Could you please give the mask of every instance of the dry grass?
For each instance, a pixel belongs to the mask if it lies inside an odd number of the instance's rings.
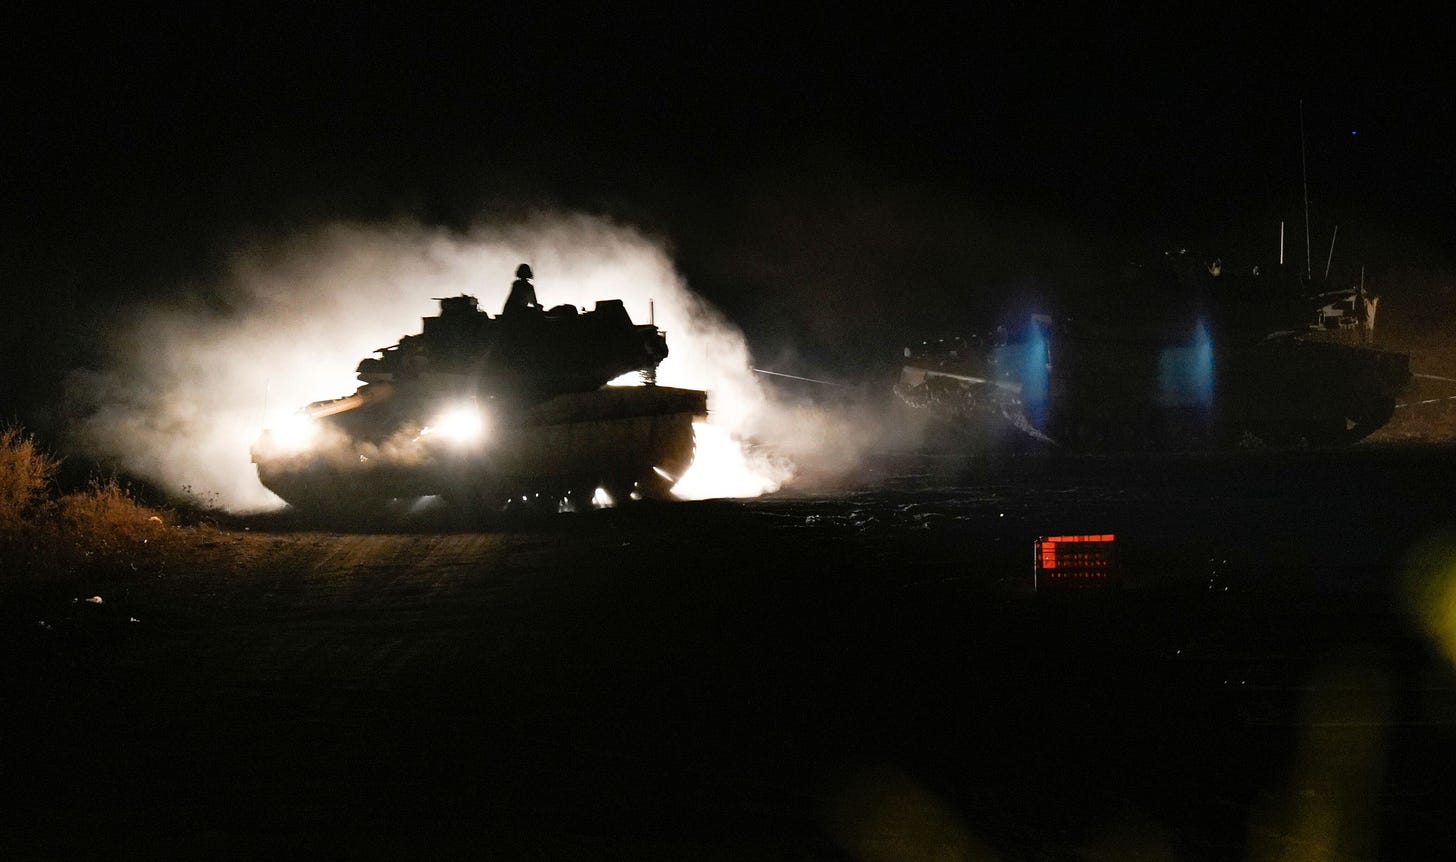
[[[168,513],[141,505],[116,479],[96,479],[83,491],[60,494],[53,484],[61,461],[41,448],[32,437],[17,427],[0,429],[0,578],[11,581],[59,578],[80,573],[101,574],[155,570],[195,540],[168,524]]]
[[[1456,334],[1437,330],[1418,333],[1387,332],[1381,339],[1380,347],[1409,354],[1412,372],[1430,377],[1417,377],[1414,387],[1400,399],[1403,406],[1399,407],[1390,423],[1368,439],[1377,442],[1419,443],[1456,443],[1456,381],[1456,366]]]

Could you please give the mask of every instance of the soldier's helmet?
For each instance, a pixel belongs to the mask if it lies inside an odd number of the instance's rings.
[[[518,278],[529,279],[534,277],[531,269],[528,264],[522,263],[517,269],[515,273],[516,277]]]

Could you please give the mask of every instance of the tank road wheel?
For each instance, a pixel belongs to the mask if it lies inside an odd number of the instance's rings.
[[[625,506],[637,501],[631,496],[635,490],[635,483],[631,480],[618,478],[603,481],[602,487],[615,506]]]
[[[442,495],[449,506],[467,518],[473,519],[491,516],[499,513],[503,507],[503,501],[488,496],[478,489],[470,488],[453,490],[446,494]]]
[[[500,514],[508,503],[507,488],[496,476],[474,471],[462,471],[459,475],[451,476],[439,493],[448,505],[468,519],[488,519]]]
[[[590,484],[568,489],[562,499],[562,509],[569,512],[580,513],[590,512],[595,508],[596,484]]]
[[[676,500],[671,491],[675,481],[664,477],[651,467],[647,467],[625,477],[621,475],[604,480],[602,486],[615,504],[619,506],[642,501],[669,501]]]

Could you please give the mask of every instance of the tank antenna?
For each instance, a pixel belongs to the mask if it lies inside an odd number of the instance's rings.
[[[1302,172],[1304,201],[1304,210],[1306,234],[1306,278],[1312,275],[1310,244],[1309,202],[1307,172],[1307,161],[1305,141],[1305,129],[1304,122],[1303,101],[1302,98],[1299,102],[1301,153]]]
[[[1330,247],[1324,278],[1328,282],[1330,267],[1332,260],[1334,246],[1338,231],[1338,225],[1336,225],[1333,232]]]
[[[1282,267],[1285,261],[1284,247],[1285,245],[1285,223],[1282,219],[1280,222],[1279,247],[1279,263]]]
[[[655,301],[651,298],[649,298],[649,324],[655,326]]]
[[[1362,265],[1360,271],[1360,280],[1357,295],[1361,319],[1360,336],[1362,343],[1369,343],[1373,338],[1373,329],[1374,321],[1371,313],[1373,309],[1367,298],[1365,280],[1365,266]]]

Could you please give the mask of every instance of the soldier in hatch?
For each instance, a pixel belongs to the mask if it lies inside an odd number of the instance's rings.
[[[503,317],[517,316],[526,311],[540,311],[541,307],[537,300],[533,285],[530,280],[534,276],[528,264],[523,263],[516,270],[516,279],[512,285],[502,313]]]

